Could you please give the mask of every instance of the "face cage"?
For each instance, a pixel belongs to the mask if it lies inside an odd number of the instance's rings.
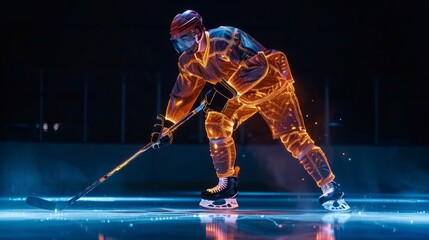
[[[186,51],[188,54],[192,54],[195,48],[195,46],[197,43],[195,39],[193,31],[188,33],[180,37],[175,39],[171,39],[171,41],[175,50],[179,53],[182,53]]]

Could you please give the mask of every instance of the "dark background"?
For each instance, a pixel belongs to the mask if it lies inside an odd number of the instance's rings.
[[[296,83],[296,88],[309,132],[317,142],[326,144],[371,145],[428,145],[428,90],[427,59],[428,1],[259,1],[55,1],[18,1],[2,2],[0,6],[0,70],[2,115],[0,119],[0,139],[18,141],[117,143],[147,143],[155,114],[163,113],[177,73],[177,55],[169,41],[169,25],[174,15],[187,9],[195,9],[201,14],[208,29],[224,25],[232,25],[246,31],[267,47],[282,50],[287,54]],[[240,143],[260,143],[269,144],[273,142],[267,128],[259,116],[255,116],[239,129]],[[206,143],[200,117],[191,120],[177,132],[175,142],[180,143]],[[326,89],[329,89],[329,113],[325,105]],[[47,124],[48,130],[40,131],[43,123]],[[60,123],[58,130],[52,129],[55,123]],[[122,92],[121,83],[126,83],[126,87]],[[326,122],[325,114],[329,114],[329,123]]]
[[[187,9],[197,10],[202,16],[208,29],[224,25],[235,26],[247,32],[267,47],[284,51],[288,57],[308,132],[327,155],[337,179],[347,192],[380,193],[429,193],[428,130],[428,37],[428,5],[427,1],[211,1],[17,1],[0,3],[0,176],[0,194],[23,196],[35,194],[69,195],[78,192],[124,160],[149,141],[150,131],[156,114],[163,113],[177,74],[177,55],[169,40],[169,25],[175,15]],[[117,174],[92,194],[137,193],[153,190],[204,189],[216,182],[203,125],[203,114],[198,114],[174,133],[174,144],[164,151],[147,151],[141,159]],[[240,179],[242,191],[320,191],[299,163],[286,153],[281,143],[272,140],[269,130],[259,115],[255,115],[235,132],[237,147],[237,163],[241,166]]]

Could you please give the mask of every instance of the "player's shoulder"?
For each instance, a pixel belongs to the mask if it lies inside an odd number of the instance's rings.
[[[219,26],[219,27],[208,30],[210,38],[222,38],[227,40],[231,39],[233,35],[237,28],[230,26]]]
[[[182,52],[178,59],[178,64],[179,68],[184,68],[186,64],[190,61],[192,55],[188,54],[187,55],[184,51],[183,54]]]

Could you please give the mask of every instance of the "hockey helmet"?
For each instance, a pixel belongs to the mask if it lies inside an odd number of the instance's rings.
[[[205,31],[201,16],[197,12],[193,10],[187,10],[182,13],[177,14],[174,18],[170,26],[170,39],[176,51],[180,53],[185,52],[189,54],[192,54],[196,52],[203,36],[203,33],[198,40],[198,33],[194,30],[198,29],[201,32]]]

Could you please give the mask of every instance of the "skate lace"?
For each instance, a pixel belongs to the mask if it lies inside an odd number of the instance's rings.
[[[218,184],[214,187],[206,190],[209,192],[213,193],[217,193],[225,189],[227,186],[228,181],[227,178],[219,178],[219,180]]]
[[[327,195],[332,192],[334,191],[334,185],[332,181],[331,183],[329,183],[325,185],[324,184],[321,188],[323,195]]]

